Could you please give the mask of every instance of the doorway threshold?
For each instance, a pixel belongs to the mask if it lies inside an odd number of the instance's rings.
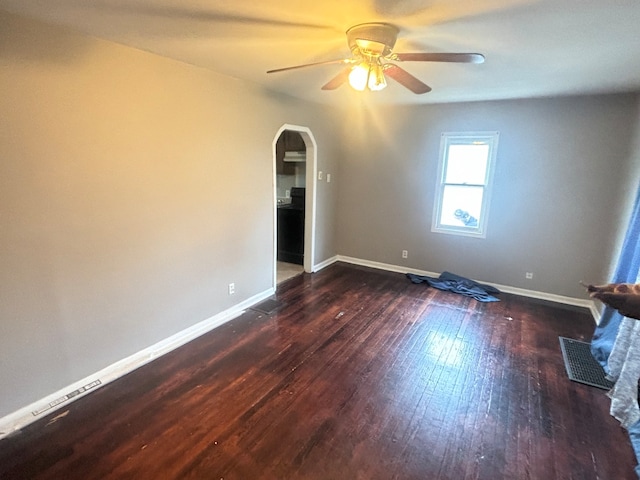
[[[277,261],[277,270],[276,283],[279,284],[294,277],[303,273],[304,269],[302,265],[295,264],[279,261]]]

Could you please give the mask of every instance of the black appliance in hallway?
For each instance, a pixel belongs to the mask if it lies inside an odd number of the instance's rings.
[[[304,260],[304,235],[305,213],[305,187],[293,187],[290,192],[291,198],[291,203],[277,206],[277,226],[278,230],[277,241],[277,259],[280,261],[302,265]]]

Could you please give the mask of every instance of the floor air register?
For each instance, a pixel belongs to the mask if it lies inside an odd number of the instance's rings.
[[[566,370],[570,380],[606,390],[610,390],[614,384],[605,378],[605,373],[602,367],[593,357],[590,350],[590,343],[567,338],[560,336],[559,339]]]

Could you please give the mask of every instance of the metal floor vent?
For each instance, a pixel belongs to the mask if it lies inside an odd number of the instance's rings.
[[[595,359],[591,353],[589,343],[559,336],[560,344],[567,373],[570,380],[607,390],[609,390],[613,387],[614,383],[606,379],[604,371],[602,367]]]
[[[278,309],[284,304],[274,299],[268,299],[258,304],[250,307],[250,309],[258,312],[266,314],[270,314],[274,312]]]

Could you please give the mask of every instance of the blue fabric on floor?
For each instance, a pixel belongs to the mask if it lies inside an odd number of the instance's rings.
[[[414,283],[426,283],[430,286],[442,290],[449,291],[471,297],[482,302],[495,302],[500,300],[492,295],[501,293],[499,289],[489,285],[481,284],[467,278],[448,272],[444,272],[437,278],[407,273],[406,276]]]

